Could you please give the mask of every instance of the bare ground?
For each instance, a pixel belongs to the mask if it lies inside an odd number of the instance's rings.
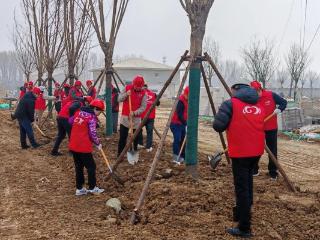
[[[16,124],[9,120],[9,111],[0,111],[1,132],[0,137],[1,160],[0,171],[0,239],[233,239],[224,232],[226,228],[232,226],[231,209],[234,204],[232,177],[230,167],[224,162],[215,173],[208,166],[205,154],[222,150],[216,134],[204,122],[200,128],[200,141],[199,168],[201,180],[197,183],[185,176],[183,167],[171,166],[171,149],[169,141],[165,148],[156,173],[160,174],[167,168],[173,169],[173,176],[167,179],[160,177],[154,180],[141,213],[141,223],[132,227],[128,220],[141,191],[154,154],[141,151],[142,160],[133,168],[125,162],[119,167],[119,173],[126,181],[125,187],[121,187],[111,180],[104,180],[108,172],[100,156],[95,154],[98,182],[107,192],[98,196],[90,196],[78,197],[74,196],[75,190],[74,170],[72,157],[67,153],[66,142],[63,144],[62,151],[66,155],[56,158],[49,155],[52,143],[35,150],[19,150],[19,132]],[[299,191],[295,194],[288,191],[281,177],[277,182],[270,181],[266,174],[266,156],[263,157],[261,167],[263,173],[255,179],[253,218],[253,232],[256,239],[320,239],[320,161],[319,144],[313,144],[279,139],[279,158],[283,166]],[[123,205],[123,211],[118,215],[104,205],[110,197],[118,197]],[[104,145],[110,159],[115,160],[118,135],[109,140],[104,139]],[[161,130],[164,126],[167,109],[161,109],[157,126]],[[55,135],[54,125],[47,125],[45,131],[51,136]],[[37,135],[37,139],[46,140]]]

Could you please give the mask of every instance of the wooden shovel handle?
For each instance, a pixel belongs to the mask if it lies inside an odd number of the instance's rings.
[[[100,152],[104,159],[111,173],[112,173],[112,169],[108,160],[103,150],[104,149],[100,149]]]
[[[179,152],[178,159],[179,159],[182,153],[184,147],[186,143],[186,138],[188,137],[185,136],[181,147]]]
[[[38,131],[39,131],[42,136],[47,137],[47,136],[40,128],[35,122],[34,124],[33,124]]]
[[[129,114],[130,128],[130,133],[132,136],[133,132],[133,120],[131,115],[132,113],[132,108],[131,93],[128,97],[129,103],[129,108],[130,116]]]
[[[264,119],[264,122],[266,122],[272,118],[275,114],[276,113],[273,113],[271,114]]]

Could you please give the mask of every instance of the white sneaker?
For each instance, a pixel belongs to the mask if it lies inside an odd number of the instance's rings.
[[[149,148],[147,148],[146,151],[148,152],[152,152],[153,148],[151,147]]]
[[[137,147],[138,150],[146,148],[142,145],[138,144]]]
[[[91,190],[89,189],[88,191],[89,193],[97,195],[103,193],[104,191],[104,189],[100,189],[100,188],[96,186],[97,187],[93,187],[95,188]]]
[[[83,187],[82,189],[76,189],[76,193],[75,194],[76,196],[87,195],[88,191],[87,189]]]

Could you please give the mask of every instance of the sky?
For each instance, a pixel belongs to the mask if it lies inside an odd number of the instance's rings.
[[[217,0],[213,4],[207,23],[206,34],[218,42],[220,46],[222,58],[241,61],[241,48],[248,46],[253,39],[268,39],[274,42],[277,56],[284,66],[284,57],[292,43],[303,43],[303,38],[306,47],[309,45],[320,23],[319,13],[320,9],[320,0]],[[161,62],[165,55],[168,64],[175,65],[184,51],[189,48],[190,25],[186,14],[180,5],[179,0],[131,0],[125,17],[119,33],[115,54],[121,56],[134,54],[155,61]],[[13,49],[10,39],[13,25],[13,12],[15,8],[19,10],[20,0],[13,0],[7,1],[1,0],[0,19],[0,51]],[[320,72],[320,31],[310,48],[311,62],[310,69]],[[305,22],[305,5],[307,1],[307,16]],[[94,50],[99,52],[99,46]]]

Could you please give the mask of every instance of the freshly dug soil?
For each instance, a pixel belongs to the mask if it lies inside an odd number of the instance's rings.
[[[88,196],[75,197],[75,176],[72,156],[68,154],[66,140],[62,145],[61,150],[65,156],[53,157],[49,155],[53,142],[34,150],[19,150],[19,130],[16,123],[9,120],[9,111],[0,111],[1,132],[0,137],[1,160],[0,171],[0,239],[136,239],[234,239],[226,234],[225,229],[232,226],[232,207],[234,203],[234,192],[231,169],[224,160],[216,171],[211,171],[202,148],[222,149],[215,133],[206,125],[201,126],[206,132],[201,131],[199,162],[200,179],[197,183],[184,174],[184,166],[175,166],[171,164],[171,156],[170,137],[164,150],[157,168],[156,175],[152,183],[143,208],[140,213],[140,223],[131,226],[129,219],[140,194],[156,150],[151,153],[141,150],[139,163],[133,167],[125,161],[119,166],[117,172],[126,182],[124,188],[111,179],[105,180],[108,170],[98,152],[94,154],[97,165],[98,186],[104,188],[106,192],[98,196],[86,195]],[[279,143],[279,156],[283,166],[299,191],[295,195],[287,190],[282,177],[277,181],[271,181],[266,174],[266,156],[262,159],[260,176],[255,178],[252,229],[256,239],[320,239],[320,197],[319,188],[320,170],[319,144],[298,143],[283,139]],[[118,136],[116,135],[109,139],[102,138],[104,148],[110,160],[115,161]],[[117,198],[121,201],[123,210],[118,214],[104,204],[111,198]],[[49,135],[54,137],[56,132],[54,123],[48,123],[43,129]],[[45,138],[35,133],[40,142],[46,142]],[[173,169],[172,176],[164,174],[167,169]],[[161,130],[162,124],[156,125]]]

